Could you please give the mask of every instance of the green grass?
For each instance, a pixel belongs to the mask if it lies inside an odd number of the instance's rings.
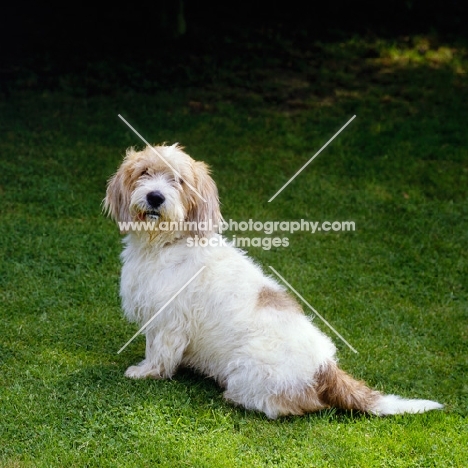
[[[398,40],[351,38],[341,42],[298,44],[282,40],[279,58],[261,60],[261,46],[250,48],[251,60],[217,66],[208,85],[165,88],[147,81],[148,92],[125,82],[114,84],[110,96],[99,90],[99,73],[113,75],[105,65],[87,81],[65,75],[52,87],[35,87],[20,79],[0,103],[0,221],[0,308],[2,328],[0,336],[0,465],[6,467],[96,466],[289,467],[466,467],[467,425],[466,345],[467,339],[468,144],[466,126],[468,119],[467,48],[462,44],[418,36]],[[273,265],[360,353],[356,355],[337,339],[341,367],[383,391],[444,402],[445,411],[381,419],[331,410],[301,417],[272,420],[225,403],[215,383],[185,369],[169,381],[131,381],[123,377],[124,370],[144,355],[144,338],[138,338],[119,356],[116,352],[136,331],[121,315],[118,294],[121,240],[116,227],[100,213],[107,178],[115,171],[127,146],[143,144],[116,116],[121,112],[150,142],[180,142],[194,158],[208,161],[218,184],[225,218],[237,220],[353,220],[356,232],[276,234],[289,236],[290,247],[248,250],[266,269]],[[267,200],[355,113],[356,120],[270,204]],[[314,323],[333,336],[316,318]]]

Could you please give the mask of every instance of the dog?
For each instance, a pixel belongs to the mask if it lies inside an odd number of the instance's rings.
[[[403,413],[419,413],[444,407],[431,400],[405,399],[395,395],[384,395],[346,373],[337,364],[336,349],[330,338],[313,325],[296,300],[274,279],[263,272],[257,263],[225,239],[219,231],[223,221],[217,188],[206,163],[192,159],[180,145],[164,145],[148,146],[140,151],[129,148],[117,172],[109,179],[103,206],[104,212],[119,224],[126,235],[124,239],[120,292],[123,310],[127,319],[142,326],[146,325],[146,353],[143,361],[128,368],[124,374],[130,378],[171,378],[180,366],[187,366],[217,381],[224,390],[224,398],[236,405],[264,413],[268,418],[309,413],[332,407],[382,416]],[[130,228],[131,223],[145,223],[151,230]]]

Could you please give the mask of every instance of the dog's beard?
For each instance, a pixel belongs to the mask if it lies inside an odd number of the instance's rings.
[[[133,219],[137,221],[147,222],[154,222],[158,225],[163,222],[168,223],[178,222],[184,220],[185,216],[185,211],[179,207],[162,206],[160,209],[154,209],[144,204],[142,205],[131,205],[130,211]]]
[[[153,220],[157,220],[160,218],[160,214],[159,211],[155,211],[154,210],[150,211],[146,211],[148,212],[144,213],[145,217],[150,219]]]
[[[142,180],[136,187],[131,196],[130,205],[130,212],[132,216],[140,221],[148,220],[151,221],[177,221],[184,218],[184,209],[180,192],[177,188],[162,176],[155,179]],[[154,207],[150,205],[147,198],[148,194],[155,191],[160,192],[164,199],[160,206]]]
[[[133,206],[133,220],[139,223],[143,223],[133,232],[139,237],[146,238],[148,242],[157,245],[164,245],[173,242],[186,236],[186,233],[178,228],[183,218],[177,218],[176,215],[167,213],[164,209],[159,210],[149,209],[146,207],[137,207]]]
[[[178,223],[186,218],[186,211],[183,204],[180,191],[161,177],[155,180],[146,180],[139,184],[131,195],[130,206],[130,214],[132,219],[137,222],[144,223],[149,223],[143,228],[140,226],[138,230],[141,234],[148,234],[150,241],[170,242],[178,238],[183,237],[184,233],[172,227],[174,222]],[[163,203],[156,208],[151,207],[146,196],[153,191],[158,191],[163,195],[164,199]]]
[[[152,208],[146,209],[138,207],[134,207],[132,211],[135,213],[135,219],[139,221],[144,221],[148,220],[152,221],[156,221],[160,220],[161,216],[161,214],[160,210],[150,209]]]

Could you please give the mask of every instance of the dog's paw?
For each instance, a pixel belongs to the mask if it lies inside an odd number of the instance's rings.
[[[131,366],[126,370],[125,375],[126,377],[136,379],[142,379],[147,378],[160,379],[164,377],[160,373],[160,369],[154,367],[148,363],[142,363],[142,364]]]

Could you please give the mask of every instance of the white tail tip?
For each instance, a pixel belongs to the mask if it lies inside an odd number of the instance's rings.
[[[376,403],[371,412],[377,415],[381,416],[408,413],[421,413],[432,410],[443,409],[443,405],[437,402],[429,400],[409,399],[405,399],[395,395],[383,395]]]

